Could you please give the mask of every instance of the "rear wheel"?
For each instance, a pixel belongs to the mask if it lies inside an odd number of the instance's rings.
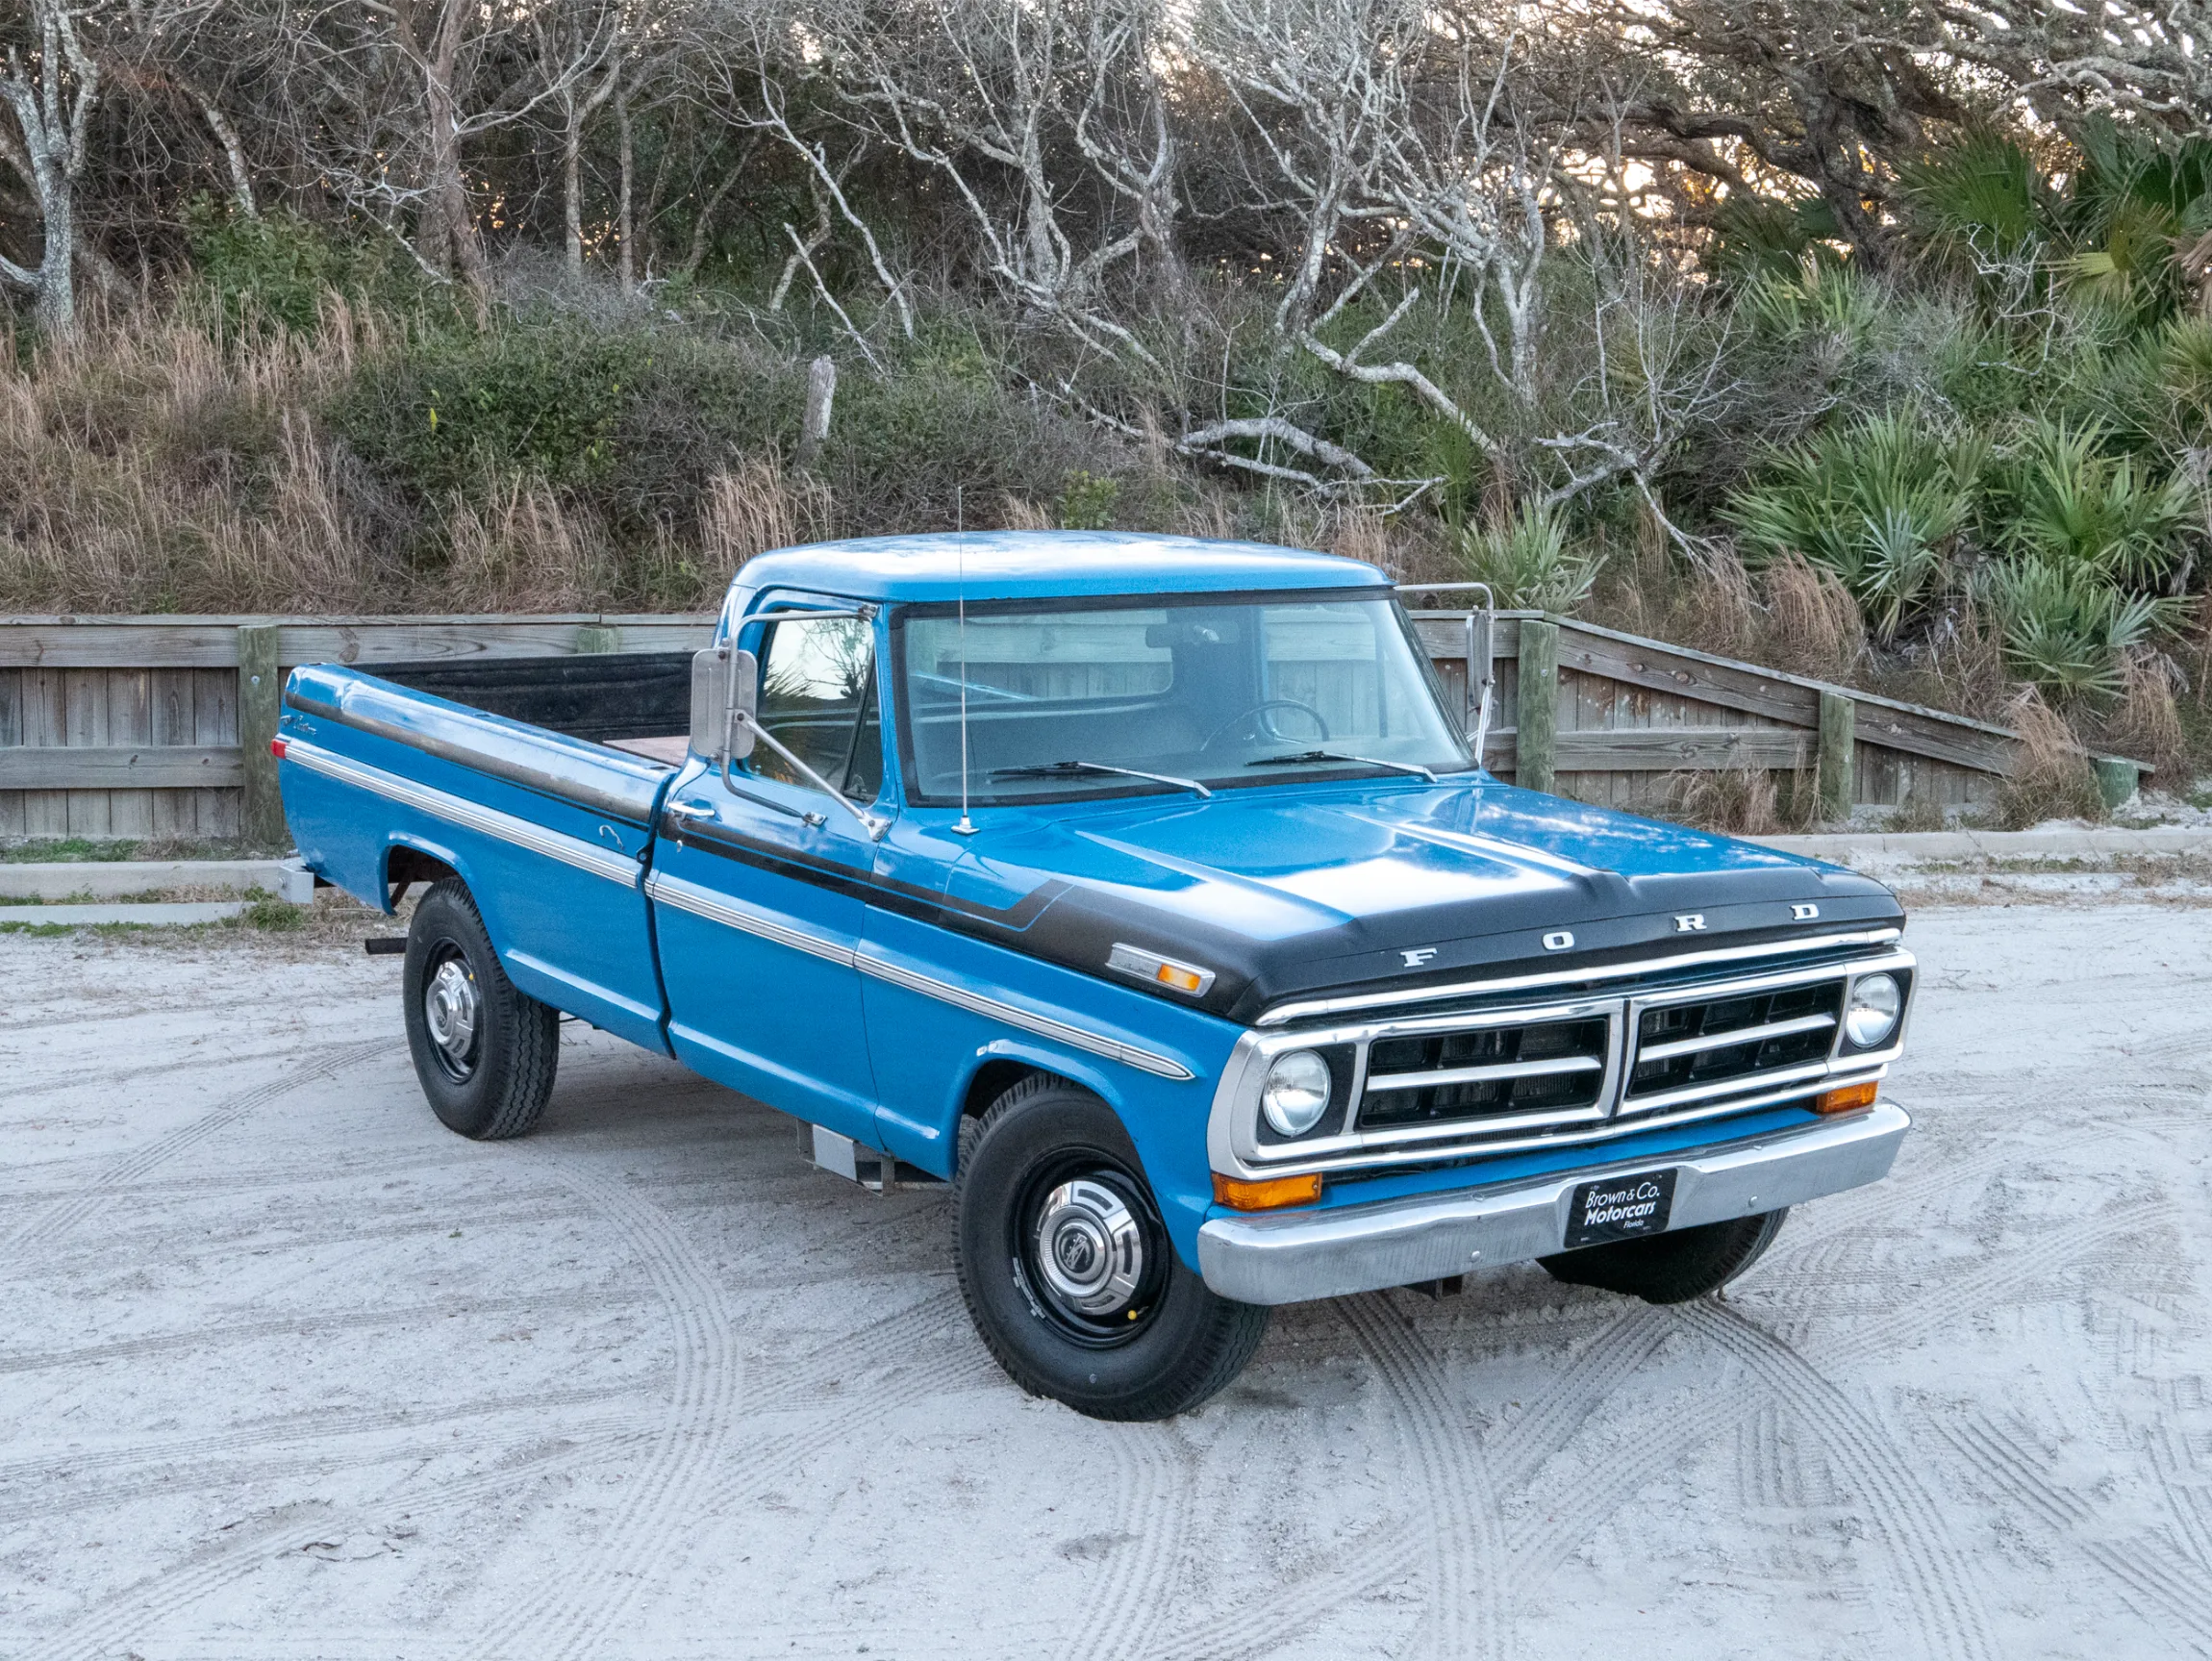
[[[1645,1238],[1592,1246],[1537,1260],[1552,1277],[1567,1284],[1583,1285],[1642,1297],[1654,1305],[1686,1302],[1719,1289],[1747,1270],[1768,1248],[1789,1213],[1786,1208],[1728,1221],[1681,1229]]]
[[[958,1274],[965,1299],[989,1348],[1017,1384],[1095,1418],[1127,1421],[1166,1419],[1202,1403],[1237,1377],[1265,1334],[1269,1310],[1220,1298],[1176,1256],[1126,1133],[1113,1111],[1093,1094],[1058,1079],[1039,1075],[1007,1092],[965,1141],[956,1185]]]
[[[443,1124],[477,1141],[521,1136],[538,1122],[553,1085],[559,1054],[559,1013],[514,988],[495,955],[472,897],[457,878],[436,883],[418,904],[408,938],[403,975],[404,1013],[410,1047],[424,1094]]]

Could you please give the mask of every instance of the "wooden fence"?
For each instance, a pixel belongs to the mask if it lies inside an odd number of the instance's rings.
[[[296,664],[690,649],[707,642],[712,617],[584,615],[301,619],[255,617],[0,617],[0,838],[239,838],[273,847],[285,839],[267,742],[274,735],[282,673]],[[1496,626],[1498,701],[1487,759],[1501,775],[1581,799],[1630,808],[1657,807],[1684,770],[1758,768],[1817,785],[1823,819],[1841,819],[1853,805],[1899,805],[1909,798],[1954,806],[1982,802],[2010,770],[2018,741],[2001,728],[1572,621],[1508,613]],[[1416,613],[1418,629],[1456,698],[1465,682],[1464,628],[1459,615]],[[2138,765],[2118,758],[2099,758],[2108,797],[2132,794]],[[1541,685],[1552,694],[1524,702],[1521,692]]]

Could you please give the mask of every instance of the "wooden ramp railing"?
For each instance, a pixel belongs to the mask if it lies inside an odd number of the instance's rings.
[[[0,839],[186,837],[280,845],[285,836],[266,742],[274,734],[282,673],[299,663],[691,649],[708,641],[712,615],[576,615],[304,618],[252,617],[0,617]],[[1530,613],[1502,615],[1496,635],[1499,701],[1487,759],[1504,777],[1593,802],[1638,809],[1660,808],[1684,771],[1754,768],[1816,786],[1824,819],[1841,819],[1852,805],[1978,804],[2008,775],[2019,742],[2007,729],[1573,621]],[[1417,628],[1456,699],[1465,682],[1462,615],[1416,613]],[[2098,759],[2109,800],[2133,794],[2139,765],[2123,758]]]

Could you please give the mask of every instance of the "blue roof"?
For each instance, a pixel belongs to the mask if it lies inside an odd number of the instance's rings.
[[[1371,565],[1340,557],[1258,543],[1183,537],[1078,531],[996,531],[844,540],[763,553],[740,568],[739,589],[794,588],[857,599],[916,602],[1011,598],[1199,592],[1276,589],[1358,589],[1389,584],[1390,579]]]

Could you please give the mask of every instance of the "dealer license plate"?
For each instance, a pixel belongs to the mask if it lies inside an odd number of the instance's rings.
[[[1674,1168],[1587,1182],[1574,1188],[1562,1248],[1570,1249],[1663,1232],[1668,1226],[1677,1172]]]

